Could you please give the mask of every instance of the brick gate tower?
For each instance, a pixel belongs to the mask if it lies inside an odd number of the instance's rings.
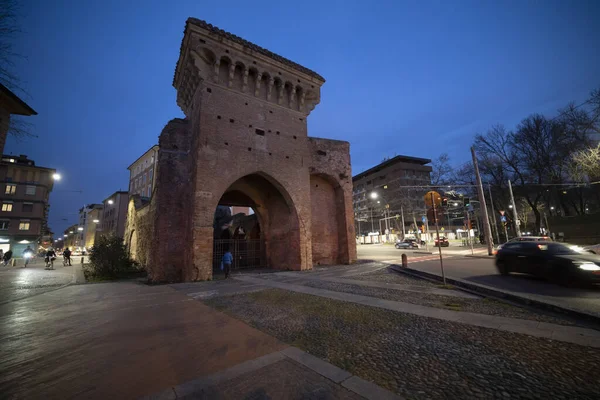
[[[249,206],[255,211],[260,229],[265,265],[277,269],[306,270],[317,264],[351,263],[357,258],[353,218],[351,168],[348,142],[308,137],[306,119],[320,100],[320,87],[326,81],[318,73],[198,19],[189,18],[186,25],[173,83],[177,93],[177,102],[187,118],[169,121],[160,136],[156,187],[147,211],[137,216],[135,207],[131,206],[127,237],[137,228],[152,236],[151,244],[137,243],[137,253],[145,251],[144,260],[152,281],[187,281],[211,279],[214,266],[215,212],[217,206]]]

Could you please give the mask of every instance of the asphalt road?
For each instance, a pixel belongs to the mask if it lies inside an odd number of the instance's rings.
[[[451,248],[442,248],[445,274],[449,277],[460,279],[477,284],[488,286],[555,305],[594,314],[600,317],[600,285],[589,287],[566,288],[544,280],[523,274],[512,274],[508,276],[499,275],[495,267],[493,259],[464,257],[471,252],[462,248]],[[438,254],[421,254],[417,251],[407,250],[398,250],[389,245],[359,245],[358,250],[359,259],[370,259],[380,261],[394,262],[400,264],[402,252],[408,255],[408,263],[410,268],[441,275],[440,263]],[[485,248],[476,249],[479,255],[486,255]]]

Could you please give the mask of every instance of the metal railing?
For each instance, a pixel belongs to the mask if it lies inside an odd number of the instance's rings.
[[[214,239],[213,262],[213,268],[219,269],[224,254],[228,249],[232,254],[233,258],[232,269],[264,268],[266,266],[264,241],[261,239]]]

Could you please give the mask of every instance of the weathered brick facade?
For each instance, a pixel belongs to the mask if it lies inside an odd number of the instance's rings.
[[[213,263],[213,219],[217,205],[251,206],[257,215],[265,248],[266,264],[272,268],[301,270],[310,269],[315,264],[350,263],[356,259],[353,218],[351,169],[348,143],[308,137],[306,118],[320,100],[320,87],[325,80],[312,71],[199,20],[188,19],[173,84],[178,92],[177,101],[187,117],[170,121],[160,135],[155,194],[150,203],[148,216],[153,222],[153,245],[146,257],[150,278],[154,281],[186,281],[211,279]]]

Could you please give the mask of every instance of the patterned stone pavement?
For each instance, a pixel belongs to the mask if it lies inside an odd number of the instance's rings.
[[[223,282],[211,282],[180,285],[188,289],[185,294],[168,286],[152,286],[131,282],[72,285],[23,299],[0,303],[0,398],[15,399],[132,399],[147,396],[154,398],[177,398],[260,399],[270,398],[355,399],[363,398],[354,393],[378,393],[377,398],[397,398],[387,391],[287,345],[272,337],[203,304],[199,289],[220,290],[226,293],[243,293],[256,291],[255,285],[247,285],[230,280]],[[257,362],[265,357],[273,358],[268,364]]]

